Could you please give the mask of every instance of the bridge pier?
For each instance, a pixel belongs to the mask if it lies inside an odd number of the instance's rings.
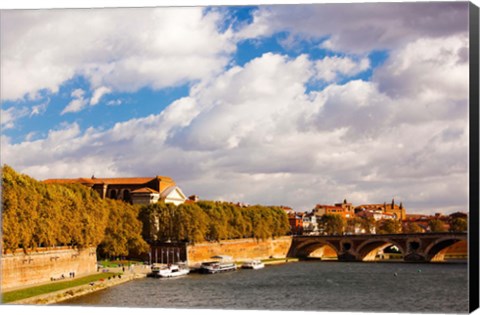
[[[337,256],[338,261],[347,262],[348,262],[363,261],[357,257],[359,256],[353,254],[349,252],[345,252],[340,254]]]
[[[426,257],[417,253],[410,253],[406,255],[405,255],[403,260],[406,262],[427,262],[427,261]]]

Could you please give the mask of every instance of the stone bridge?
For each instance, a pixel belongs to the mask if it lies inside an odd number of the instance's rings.
[[[336,253],[339,261],[374,261],[378,251],[394,245],[398,248],[404,257],[404,261],[425,262],[443,261],[447,248],[455,243],[463,240],[467,240],[467,233],[457,232],[444,232],[440,233],[397,234],[374,234],[331,236],[293,236],[293,241],[287,257],[305,258],[309,256],[312,252],[325,246],[330,246]]]

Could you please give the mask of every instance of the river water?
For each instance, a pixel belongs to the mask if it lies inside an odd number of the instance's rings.
[[[106,306],[117,307],[141,307],[249,310],[342,311],[394,312],[463,313],[468,312],[468,272],[466,263],[425,264],[399,263],[360,263],[308,261],[268,266],[260,270],[238,270],[234,272],[213,275],[191,274],[185,277],[173,279],[161,279],[147,278],[136,280],[64,302],[63,305]]]

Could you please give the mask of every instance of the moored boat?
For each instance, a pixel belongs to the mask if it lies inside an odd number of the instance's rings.
[[[259,260],[250,260],[252,261],[247,261],[242,264],[242,268],[245,269],[261,269],[265,267],[264,263]]]
[[[213,259],[218,259],[216,260],[207,262],[203,262],[200,267],[200,272],[202,273],[213,274],[223,272],[234,271],[238,268],[237,267],[235,263],[231,261],[231,257],[227,256],[214,256]]]
[[[182,276],[187,275],[190,271],[188,268],[179,266],[180,265],[174,264],[169,264],[167,265],[156,265],[152,266],[152,271],[150,275],[153,277],[158,278],[169,278]]]

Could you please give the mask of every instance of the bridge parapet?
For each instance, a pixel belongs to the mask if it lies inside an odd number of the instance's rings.
[[[463,240],[467,240],[467,233],[456,233],[428,233],[406,234],[379,234],[316,236],[294,236],[288,257],[306,258],[315,250],[324,246],[330,246],[337,254],[338,260],[343,261],[369,261],[374,260],[378,251],[394,244],[399,249],[403,256],[405,261],[422,262],[443,261],[447,248],[455,243]]]

